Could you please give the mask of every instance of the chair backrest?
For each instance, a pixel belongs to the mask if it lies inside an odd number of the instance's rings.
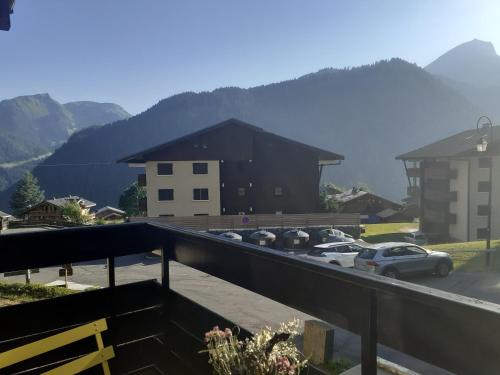
[[[43,373],[42,375],[65,375],[76,374],[95,366],[101,365],[105,375],[110,375],[110,371],[108,361],[115,356],[114,351],[112,346],[104,347],[101,332],[107,330],[106,318],[95,321],[19,347],[0,354],[0,369],[5,368],[12,365],[37,356],[86,338],[95,336],[98,350],[58,367]]]

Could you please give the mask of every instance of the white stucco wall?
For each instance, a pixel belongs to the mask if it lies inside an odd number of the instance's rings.
[[[146,163],[147,203],[148,217],[158,217],[162,215],[187,216],[192,216],[196,214],[207,214],[211,216],[215,216],[220,215],[220,178],[219,161],[201,161],[152,161]],[[209,201],[197,201],[193,200],[193,188],[208,188],[209,192]],[[173,174],[169,176],[157,176],[157,163],[172,163],[173,167]],[[174,201],[158,201],[158,189],[174,189]],[[208,163],[208,174],[193,174],[192,163]]]

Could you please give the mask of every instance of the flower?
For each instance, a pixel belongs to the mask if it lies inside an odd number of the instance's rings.
[[[207,349],[203,351],[209,354],[209,363],[213,368],[215,374],[222,375],[294,375],[299,374],[301,369],[306,367],[307,362],[298,350],[292,340],[299,333],[298,328],[300,323],[297,319],[287,323],[281,323],[277,330],[266,327],[252,337],[238,340],[239,331],[237,327],[232,330],[228,328],[222,330],[217,326],[205,333],[205,341]]]

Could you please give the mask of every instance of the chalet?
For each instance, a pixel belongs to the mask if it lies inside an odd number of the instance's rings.
[[[492,238],[500,238],[500,127],[494,125],[491,129],[489,144],[484,148],[484,137],[475,130],[468,130],[396,157],[404,162],[409,184],[408,191],[413,200],[419,203],[421,231],[444,239],[448,238],[461,241],[469,241],[487,238],[490,226]]]
[[[126,215],[125,211],[112,207],[108,206],[107,206],[96,211],[95,216],[96,219],[99,219],[107,221],[111,221],[124,219]]]
[[[124,158],[118,161],[133,166],[145,167],[146,174],[139,177],[139,183],[147,185],[147,213],[148,217],[171,216],[261,214],[311,213],[319,210],[319,184],[322,171],[325,166],[338,164],[345,158],[338,154],[288,139],[235,119],[231,119],[188,135]]]
[[[8,228],[8,223],[13,217],[10,215],[1,211],[0,212],[0,231],[5,230]]]
[[[91,208],[97,204],[83,198],[76,196],[67,196],[69,197],[55,198],[44,201],[25,210],[20,216],[25,223],[34,224],[64,224],[68,222],[67,218],[64,217],[63,210],[66,204],[74,202],[78,204],[83,212],[89,214]]]
[[[333,195],[332,198],[341,205],[343,213],[360,213],[365,222],[391,221],[391,217],[396,220],[400,220],[401,216],[399,213],[405,208],[400,204],[379,196],[373,193],[366,191],[361,188],[354,187],[341,193]]]

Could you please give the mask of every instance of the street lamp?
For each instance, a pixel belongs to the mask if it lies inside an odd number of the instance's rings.
[[[491,121],[489,117],[485,116],[481,116],[477,122],[477,131],[480,137],[477,143],[476,148],[479,153],[483,153],[487,151],[488,142],[492,144],[493,138],[493,126]],[[491,225],[492,203],[492,184],[493,180],[492,175],[492,159],[490,156],[488,166],[489,164],[489,174],[488,205],[487,227],[486,248],[490,250],[491,242]],[[489,254],[487,254],[487,260],[489,264]]]

